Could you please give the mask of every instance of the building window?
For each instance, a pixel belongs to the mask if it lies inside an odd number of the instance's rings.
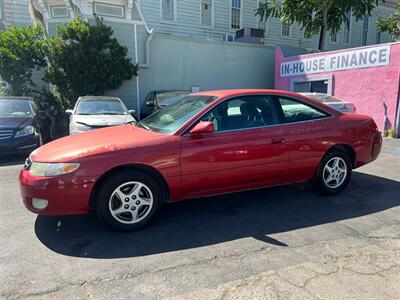
[[[213,0],[201,0],[201,24],[203,25],[212,26],[213,13],[212,10]]]
[[[281,29],[281,35],[284,36],[289,36],[290,34],[290,24],[286,22],[282,22]]]
[[[377,31],[376,36],[376,44],[380,44],[381,42],[381,32]]]
[[[367,15],[365,15],[363,19],[362,36],[362,45],[365,46],[367,45],[368,30],[369,22],[369,16]]]
[[[69,18],[69,11],[67,7],[65,6],[51,6],[51,13],[53,18]]]
[[[176,19],[176,0],[161,0],[161,16],[162,20],[169,21],[175,21]]]
[[[234,29],[240,29],[241,27],[241,0],[232,0],[231,13],[231,28]]]
[[[109,16],[111,17],[124,18],[124,8],[123,6],[113,5],[102,3],[95,3],[94,6],[94,11],[96,15]]]
[[[345,21],[343,24],[342,35],[343,44],[350,44],[350,38],[351,20],[351,11],[347,11],[346,13],[346,17],[348,21],[348,25]]]

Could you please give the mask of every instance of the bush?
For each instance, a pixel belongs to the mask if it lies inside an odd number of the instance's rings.
[[[70,22],[59,27],[56,35],[49,40],[48,66],[45,71],[45,79],[50,83],[56,87],[61,97],[72,107],[79,96],[90,95],[102,95],[107,89],[115,89],[122,85],[124,80],[128,80],[137,74],[137,65],[132,64],[131,60],[127,55],[128,51],[126,47],[121,46],[116,39],[112,37],[113,32],[111,27],[104,25],[101,19],[96,18],[96,25],[91,25],[80,18],[77,18]]]
[[[3,93],[15,96],[20,96],[29,95],[34,87],[34,84],[31,78],[33,69],[39,69],[45,66],[45,61],[46,43],[43,30],[38,26],[33,27],[26,27],[22,28],[12,27],[5,31],[0,33],[0,75],[2,79],[6,81],[9,85],[7,89],[3,89]]]
[[[43,87],[42,90],[35,92],[34,101],[38,109],[38,113],[36,114],[33,122],[39,127],[42,134],[43,141],[46,142],[64,136],[68,134],[68,126],[69,118],[65,111],[68,104],[62,101],[61,97],[57,93],[53,93]]]

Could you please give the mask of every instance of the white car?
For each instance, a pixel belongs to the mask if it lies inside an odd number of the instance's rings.
[[[327,94],[319,93],[299,93],[307,97],[314,99],[323,103],[333,108],[342,112],[346,112],[353,113],[357,110],[354,104],[350,102],[347,102],[343,100],[333,96]]]
[[[135,112],[134,110],[128,110],[124,104],[119,98],[104,96],[85,96],[79,98],[73,110],[66,110],[66,113],[70,114],[70,118],[69,131],[70,135],[79,133],[99,128],[101,128],[137,122],[133,116]]]

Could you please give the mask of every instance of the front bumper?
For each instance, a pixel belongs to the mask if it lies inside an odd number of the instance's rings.
[[[65,175],[50,177],[38,177],[30,175],[29,170],[21,170],[19,178],[20,182],[20,189],[24,204],[28,210],[41,215],[72,215],[89,213],[89,203],[90,195],[94,185],[94,181],[83,177],[76,177],[73,173]],[[49,201],[47,207],[43,209],[37,209],[33,206],[32,201],[33,198],[42,199]]]
[[[35,133],[31,135],[19,137],[15,137],[8,139],[4,140],[0,140],[0,155],[8,154],[21,153],[29,153],[36,149],[36,148],[40,146],[40,142],[39,135]]]

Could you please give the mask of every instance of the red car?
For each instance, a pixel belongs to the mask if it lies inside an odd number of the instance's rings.
[[[349,182],[352,170],[376,159],[381,149],[382,139],[375,123],[370,117],[356,114],[342,113],[317,101],[295,93],[273,90],[227,90],[205,92],[188,95],[183,100],[152,115],[139,123],[106,128],[63,138],[45,145],[32,153],[20,175],[20,184],[24,203],[30,211],[43,215],[61,215],[84,214],[95,208],[99,218],[115,230],[128,231],[140,228],[149,223],[160,210],[162,203],[298,182],[312,181],[319,190],[326,194],[335,194],[343,190]]]

